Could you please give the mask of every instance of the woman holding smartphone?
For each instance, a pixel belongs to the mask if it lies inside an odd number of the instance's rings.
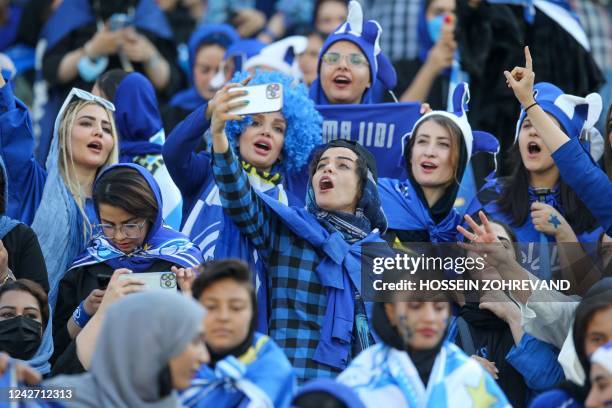
[[[142,290],[144,282],[136,277],[123,280],[111,278],[108,289],[100,286],[105,278],[114,274],[169,271],[176,266],[186,268],[201,264],[201,254],[188,238],[163,224],[161,192],[152,175],[142,167],[135,164],[126,163],[112,166],[102,172],[94,185],[93,198],[97,215],[101,223],[96,226],[97,235],[90,241],[85,251],[73,263],[60,283],[58,302],[54,312],[54,340],[55,344],[54,373],[68,373],[81,372],[83,368],[75,353],[78,345],[73,340],[96,312],[104,297],[111,293],[119,293],[118,298],[128,293]]]
[[[235,115],[225,128],[233,149],[239,156],[242,169],[258,194],[264,194],[285,205],[304,205],[307,160],[314,147],[321,143],[321,117],[308,97],[306,88],[301,84],[294,84],[292,78],[282,74],[270,72],[257,72],[249,82],[245,74],[236,74],[234,82],[242,81],[242,85],[281,84],[283,105],[281,111],[240,116]],[[183,195],[182,231],[199,247],[205,260],[213,259],[236,258],[244,260],[259,275],[264,274],[261,258],[221,206],[218,187],[212,172],[212,158],[209,152],[195,152],[204,134],[209,133],[212,115],[220,103],[218,95],[206,104],[194,111],[171,132],[164,146],[163,155],[168,171]],[[245,97],[246,92],[236,91],[233,98]],[[245,106],[241,101],[232,106],[239,108]],[[252,100],[250,106],[261,102]],[[259,326],[259,330],[266,331],[265,327]],[[223,101],[224,105],[231,102]]]

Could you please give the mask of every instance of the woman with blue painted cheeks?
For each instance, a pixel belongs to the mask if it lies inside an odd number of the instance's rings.
[[[529,100],[535,102],[523,107],[517,126],[513,151],[516,161],[510,178],[489,180],[478,194],[466,212],[472,214],[482,207],[491,217],[508,224],[513,228],[524,255],[522,262],[523,267],[542,278],[547,278],[562,262],[571,264],[573,259],[578,259],[583,256],[577,245],[557,246],[561,253],[558,260],[552,257],[548,261],[548,270],[544,272],[546,265],[542,246],[539,257],[536,242],[562,243],[597,242],[602,230],[594,217],[575,190],[566,183],[553,159],[550,150],[541,134],[542,127],[536,128],[533,123],[531,110],[540,108],[551,128],[564,133],[578,142],[582,130],[593,126],[593,117],[598,117],[601,110],[601,98],[598,107],[597,98],[581,98],[565,94],[555,85],[547,83],[538,83],[532,89],[536,94]]]
[[[72,373],[83,371],[83,352],[78,353],[80,343],[74,339],[95,315],[106,297],[118,292],[122,295],[141,290],[143,282],[137,278],[138,272],[161,272],[196,266],[202,261],[199,251],[185,236],[164,225],[161,213],[162,206],[161,191],[152,175],[144,168],[135,164],[118,164],[103,171],[95,183],[93,197],[100,224],[96,226],[97,235],[90,241],[85,251],[77,257],[60,283],[58,301],[54,313],[54,336],[55,352],[54,373]],[[116,274],[134,272],[135,277],[124,281],[110,278]]]
[[[1,155],[6,167],[7,181],[10,186],[7,211],[7,215],[30,225],[37,235],[46,264],[49,281],[49,303],[52,310],[55,305],[59,283],[69,264],[84,247],[88,240],[92,225],[97,222],[91,198],[95,177],[102,168],[118,161],[118,140],[113,117],[114,105],[108,101],[76,88],[66,98],[55,121],[54,136],[45,170],[34,158],[34,140],[31,123],[27,107],[13,96],[10,84],[5,84],[4,79],[0,78],[0,121]],[[50,324],[45,334],[41,348],[45,350],[38,363],[31,364],[48,372],[49,367],[46,363],[52,352]]]
[[[352,388],[366,407],[382,406],[397,407],[462,407],[468,406],[510,407],[507,398],[491,376],[475,361],[462,352],[457,346],[445,339],[451,314],[450,304],[445,293],[426,293],[421,291],[402,297],[389,302],[375,304],[373,314],[373,327],[382,341],[361,353],[338,378],[339,382]],[[475,392],[479,388],[482,392]]]
[[[267,407],[286,407],[295,389],[295,375],[292,367],[283,352],[272,339],[255,331],[257,315],[256,296],[249,270],[246,264],[240,261],[231,260],[212,261],[202,264],[197,278],[186,286],[180,285],[184,292],[189,292],[208,310],[205,319],[206,335],[205,340],[211,359],[198,370],[190,388],[183,393],[182,398],[183,405],[187,407],[207,407],[211,406],[236,407],[254,406]]]

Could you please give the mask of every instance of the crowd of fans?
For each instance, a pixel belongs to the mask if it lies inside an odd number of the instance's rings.
[[[510,407],[612,407],[612,7],[607,0],[351,0],[0,0],[0,361],[1,405],[10,398],[23,406],[60,407]],[[449,249],[455,257],[486,260],[481,270],[420,267],[407,281],[468,279],[474,282],[530,282],[532,290],[395,291],[382,300],[371,297],[373,260],[403,254],[438,254]],[[239,115],[249,104],[250,87],[272,84],[283,94],[281,110]],[[564,289],[535,290],[536,285],[568,281]],[[165,290],[152,290],[151,273],[161,277]],[[50,394],[9,394],[17,388]]]

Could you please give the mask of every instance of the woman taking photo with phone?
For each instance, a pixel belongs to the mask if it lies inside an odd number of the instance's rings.
[[[231,113],[232,109],[244,105],[230,89],[238,84],[228,84],[215,97],[211,128],[213,144],[213,173],[219,189],[219,199],[228,215],[256,249],[267,269],[260,282],[268,287],[258,292],[258,303],[270,306],[269,312],[258,314],[258,319],[265,321],[269,327],[268,333],[283,350],[294,367],[298,380],[302,382],[317,377],[332,377],[345,367],[352,357],[373,343],[368,324],[367,309],[361,296],[361,275],[359,271],[363,244],[367,242],[384,242],[378,233],[386,231],[386,220],[382,211],[376,186],[377,170],[373,155],[355,142],[337,140],[324,145],[313,154],[309,168],[310,181],[306,201],[306,208],[282,205],[274,198],[258,192],[245,173],[227,135],[226,121],[242,120],[241,116]]]
[[[111,279],[108,288],[103,287],[104,281],[119,270],[123,273],[129,273],[169,271],[176,266],[185,268],[200,265],[201,259],[199,251],[186,237],[163,224],[161,192],[152,175],[139,165],[126,163],[114,165],[103,171],[94,184],[93,198],[97,215],[101,223],[96,226],[97,235],[90,241],[85,251],[73,262],[60,284],[58,302],[54,312],[55,373],[82,372],[81,363],[76,358],[77,345],[73,340],[96,312],[107,293],[120,292],[124,294],[142,290],[144,282],[135,278],[123,280]]]
[[[225,131],[240,159],[242,168],[254,189],[285,205],[303,205],[306,181],[306,164],[311,152],[321,141],[321,118],[303,85],[294,83],[291,78],[280,73],[266,72],[257,72],[249,82],[245,74],[236,74],[235,79],[250,86],[277,83],[282,85],[282,109],[277,112],[251,114],[243,118],[235,115],[236,120],[229,121]],[[220,107],[227,107],[228,101],[221,101],[218,95],[210,101],[196,110],[175,128],[164,145],[163,154],[167,168],[183,196],[183,232],[199,247],[205,260],[214,259],[236,258],[244,260],[257,275],[263,274],[262,259],[223,209],[219,197],[219,189],[213,175],[210,152],[195,152],[204,134],[208,134],[213,112]],[[257,106],[268,101],[251,100],[249,107]],[[247,92],[236,91],[234,97],[245,97]],[[265,327],[259,326],[259,330],[266,331]],[[237,107],[246,106],[240,103]]]

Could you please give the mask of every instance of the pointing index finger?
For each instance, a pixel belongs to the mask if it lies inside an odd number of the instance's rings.
[[[525,46],[525,55],[526,63],[525,68],[529,70],[532,70],[532,58],[530,54],[530,51],[528,46]]]

